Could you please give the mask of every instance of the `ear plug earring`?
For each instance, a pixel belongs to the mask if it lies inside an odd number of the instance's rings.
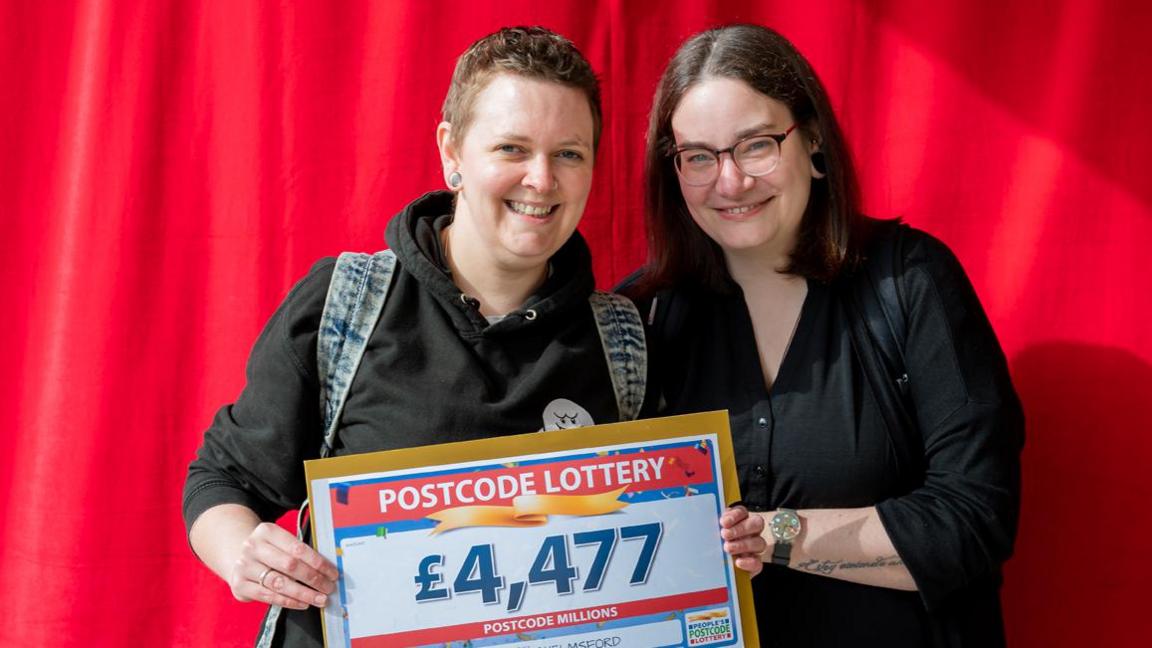
[[[817,151],[811,154],[812,167],[820,174],[826,174],[827,172],[825,155],[821,151]]]

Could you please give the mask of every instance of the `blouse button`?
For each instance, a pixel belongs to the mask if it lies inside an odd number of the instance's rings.
[[[761,476],[766,473],[766,468],[762,465],[756,465],[753,467],[753,471],[756,475]]]
[[[768,421],[765,417],[761,417],[757,419],[757,425],[761,428],[767,428],[768,426]]]

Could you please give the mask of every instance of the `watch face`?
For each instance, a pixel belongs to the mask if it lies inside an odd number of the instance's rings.
[[[770,519],[770,530],[775,540],[779,542],[790,542],[796,538],[799,534],[801,529],[801,521],[794,511],[787,510],[780,510]]]

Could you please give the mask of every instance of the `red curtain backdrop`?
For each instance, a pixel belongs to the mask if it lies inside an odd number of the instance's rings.
[[[1014,646],[1136,646],[1152,635],[1149,501],[1152,442],[1145,407],[1152,399],[1148,246],[1152,239],[1151,127],[1152,11],[1145,2],[916,0],[702,1],[692,0],[197,2],[5,0],[0,6],[0,276],[4,293],[0,405],[6,420],[0,460],[0,582],[7,597],[0,646],[250,646],[261,608],[239,603],[189,552],[179,514],[184,472],[216,407],[238,394],[249,344],[288,288],[319,257],[348,249],[379,250],[385,221],[405,202],[442,184],[432,135],[455,57],[469,42],[506,24],[543,24],[566,34],[582,48],[604,79],[607,122],[593,192],[581,229],[594,248],[599,284],[608,287],[642,261],[641,166],[646,112],[661,67],[684,36],[726,21],[756,21],[775,27],[796,42],[828,85],[859,163],[870,213],[903,217],[947,241],[963,261],[1003,342],[1029,418],[1022,523],[1016,555],[1007,566],[1004,600],[1009,638]]]

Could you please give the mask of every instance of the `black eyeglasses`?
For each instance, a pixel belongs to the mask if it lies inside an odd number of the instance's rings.
[[[715,150],[702,147],[685,147],[675,149],[672,153],[677,171],[686,184],[693,186],[704,186],[712,183],[718,178],[722,154],[728,153],[739,170],[746,175],[757,177],[767,175],[775,169],[780,160],[782,143],[799,124],[795,124],[781,134],[754,134],[739,140],[731,147]]]

